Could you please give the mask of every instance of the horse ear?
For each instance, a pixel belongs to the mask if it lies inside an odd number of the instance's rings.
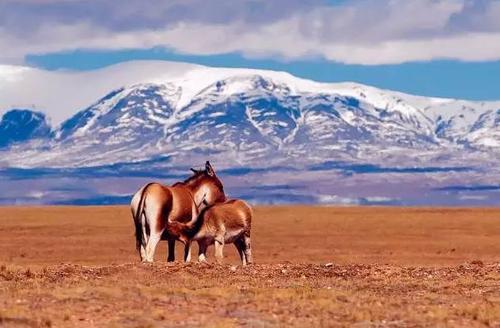
[[[195,168],[190,168],[190,170],[196,174],[197,172],[198,174],[198,170],[194,169]]]
[[[205,167],[206,173],[210,176],[215,176],[215,171],[209,161],[207,161]]]

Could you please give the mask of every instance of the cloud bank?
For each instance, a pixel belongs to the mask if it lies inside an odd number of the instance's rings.
[[[0,63],[21,63],[27,54],[41,54],[86,49],[119,50],[164,47],[180,53],[203,55],[211,55],[237,52],[252,58],[281,58],[285,60],[320,57],[330,60],[350,64],[376,65],[440,59],[450,59],[468,61],[491,61],[500,59],[500,1],[496,0],[357,0],[336,2],[288,0],[267,1],[263,0],[219,1],[188,0],[183,1],[139,0],[118,2],[101,0],[5,0],[0,3]]]

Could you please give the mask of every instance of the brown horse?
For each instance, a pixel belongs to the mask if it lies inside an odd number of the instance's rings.
[[[222,263],[223,259],[223,248],[225,243],[234,243],[239,253],[243,265],[252,264],[252,258],[250,240],[251,221],[253,216],[253,211],[247,203],[238,199],[234,199],[221,203],[217,203],[202,210],[196,223],[193,228],[185,231],[188,235],[182,238],[187,238],[191,241],[197,241],[199,246],[199,261],[202,262],[206,261],[206,251],[208,246],[215,243],[215,256],[218,263]],[[190,248],[190,242],[188,242],[186,247]]]
[[[139,190],[133,197],[131,203],[131,208],[136,230],[136,247],[143,262],[153,262],[155,249],[160,239],[168,240],[169,249],[168,261],[173,261],[175,257],[175,240],[187,241],[181,238],[183,229],[193,228],[199,213],[199,209],[205,206],[220,202],[226,199],[221,181],[217,177],[213,168],[207,160],[204,170],[191,170],[195,173],[183,182],[179,182],[169,187],[156,183],[149,183]],[[186,247],[185,256],[185,261],[189,261],[190,254]],[[180,225],[172,225],[172,223],[180,223]]]

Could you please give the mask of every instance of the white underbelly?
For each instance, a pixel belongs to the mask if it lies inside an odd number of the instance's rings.
[[[243,229],[236,229],[238,230],[226,231],[225,236],[225,243],[232,243],[238,239],[243,233]]]
[[[238,229],[236,230],[226,231],[224,235],[224,242],[227,243],[233,243],[243,234],[244,230],[245,229]],[[209,233],[205,232],[200,232],[192,239],[196,241],[200,241],[202,240],[209,245],[214,243],[216,238],[216,234]]]

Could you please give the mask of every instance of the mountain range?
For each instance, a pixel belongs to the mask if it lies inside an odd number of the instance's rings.
[[[480,102],[415,96],[354,83],[321,83],[297,78],[287,73],[261,70],[217,68],[171,62],[131,62],[92,72],[48,72],[32,68],[0,66],[0,91],[2,118],[0,122],[0,165],[5,184],[21,180],[41,183],[36,198],[2,195],[3,202],[78,203],[125,202],[130,193],[148,179],[180,179],[187,168],[211,159],[226,176],[236,196],[249,198],[255,202],[430,205],[435,204],[497,204],[499,197],[497,162],[500,156],[500,102]],[[82,185],[64,193],[58,187],[63,179]],[[97,181],[121,181],[104,193]]]

